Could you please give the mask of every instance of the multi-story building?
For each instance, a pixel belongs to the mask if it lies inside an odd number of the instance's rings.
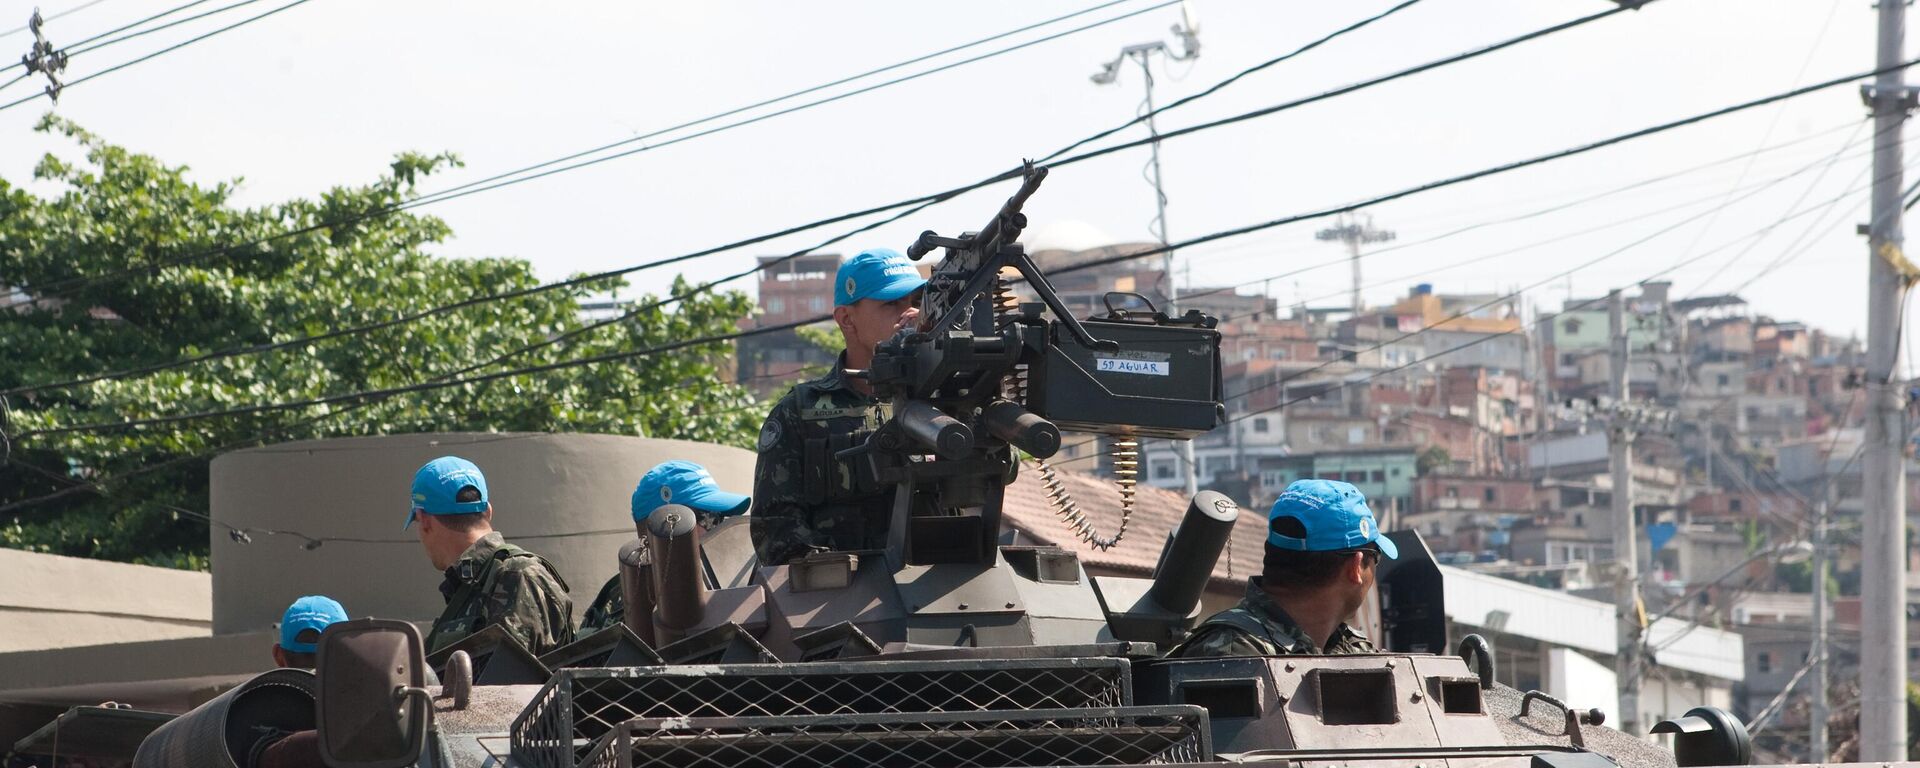
[[[793,259],[774,256],[761,256],[756,312],[739,323],[743,330],[795,322],[831,314],[834,279],[841,260],[837,254],[811,254]],[[790,330],[744,337],[737,341],[736,381],[764,397],[776,396],[797,381],[819,374],[834,362],[833,355]]]

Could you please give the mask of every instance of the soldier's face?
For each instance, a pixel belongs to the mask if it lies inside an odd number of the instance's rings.
[[[918,318],[921,292],[917,292],[893,301],[883,301],[876,299],[864,299],[847,306],[836,308],[835,319],[846,340],[848,348],[870,353],[875,345],[891,337],[898,329],[913,324]]]

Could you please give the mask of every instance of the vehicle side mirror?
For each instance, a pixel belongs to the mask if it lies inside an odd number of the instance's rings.
[[[323,632],[317,647],[317,732],[322,759],[333,768],[403,768],[417,763],[425,744],[431,701],[426,685],[426,666],[423,640],[417,628],[405,621],[361,619],[334,623]]]

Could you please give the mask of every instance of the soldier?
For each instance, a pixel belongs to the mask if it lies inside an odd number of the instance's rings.
[[[419,537],[433,566],[446,574],[440,590],[448,606],[430,630],[426,643],[430,653],[496,623],[537,656],[572,641],[574,633],[568,587],[552,565],[542,557],[507,542],[491,525],[492,514],[485,479],[478,467],[464,459],[450,456],[436,459],[420,468],[413,479],[407,527],[420,522]]]
[[[279,642],[272,648],[272,655],[277,667],[311,669],[315,667],[316,644],[321,633],[332,623],[347,620],[347,615],[340,603],[326,596],[304,596],[293,602],[285,611],[279,626]]]
[[[1208,618],[1184,641],[1167,654],[1171,657],[1267,656],[1291,654],[1335,654],[1376,652],[1369,640],[1344,622],[1358,610],[1373,587],[1379,558],[1397,558],[1397,547],[1381,534],[1363,495],[1351,483],[1307,478],[1291,484],[1275,502],[1269,513],[1269,533],[1262,576],[1250,577],[1246,596],[1237,606]]]
[[[876,549],[884,546],[893,490],[878,484],[848,461],[836,458],[836,452],[859,445],[890,416],[890,406],[874,398],[866,380],[849,376],[848,370],[865,370],[871,364],[875,346],[918,318],[918,300],[926,282],[912,263],[897,251],[883,248],[864,251],[841,265],[836,274],[834,320],[846,344],[833,369],[822,377],[795,386],[771,411],[759,435],[751,532],[760,564],[777,565],[814,550]]]
[[[642,477],[631,498],[630,506],[633,521],[642,523],[658,508],[667,504],[681,504],[694,510],[703,529],[709,529],[722,518],[745,513],[750,505],[750,497],[722,490],[707,469],[693,462],[674,460],[656,465]],[[603,587],[588,608],[581,627],[581,633],[590,633],[623,622],[624,603],[619,574],[615,574]]]

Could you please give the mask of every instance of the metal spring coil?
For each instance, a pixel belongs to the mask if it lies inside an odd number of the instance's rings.
[[[1078,539],[1096,549],[1104,551],[1120,543],[1127,531],[1135,501],[1138,470],[1138,441],[1129,438],[1115,440],[1112,462],[1121,499],[1121,514],[1118,526],[1112,537],[1101,536],[1065,486],[1056,469],[1047,461],[1036,458],[1032,461],[1039,470],[1045,493],[1056,514]],[[1010,318],[1018,309],[1019,301],[1005,275],[996,277],[992,305],[997,318]],[[1030,372],[1027,366],[1019,365],[1002,383],[1002,396],[1013,402],[1025,406]]]

